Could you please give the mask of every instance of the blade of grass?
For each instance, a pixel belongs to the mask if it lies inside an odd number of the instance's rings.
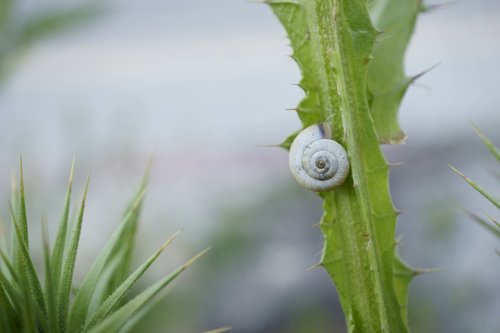
[[[476,126],[472,123],[471,122],[472,127],[488,149],[500,164],[500,151],[493,143],[489,138],[485,136],[483,132]]]
[[[61,274],[63,263],[65,245],[67,242],[68,235],[67,228],[68,230],[69,213],[71,198],[73,178],[74,176],[74,170],[75,160],[73,159],[71,166],[70,171],[64,205],[53,250],[50,260],[52,264],[50,273],[51,275],[51,280],[53,284],[53,290],[58,290],[59,284],[61,278]]]
[[[12,301],[17,300],[19,305],[17,313],[21,316],[20,321],[21,331],[24,333],[36,333],[36,328],[35,326],[36,320],[33,308],[36,302],[33,301],[33,297],[36,297],[31,288],[26,272],[28,269],[23,268],[27,266],[21,260],[21,266],[22,271],[17,272],[13,265],[4,253],[0,251],[0,255],[11,275],[15,285],[9,284],[7,279],[4,280],[4,286],[10,286],[9,289],[12,296]],[[14,226],[15,234],[18,239],[20,238],[19,228],[16,223]],[[15,223],[15,219],[12,206],[10,204],[10,210],[13,223]],[[21,240],[19,243],[21,249],[23,249]],[[39,317],[41,312],[38,309]],[[13,259],[17,261],[17,257]]]
[[[7,230],[6,229],[6,225],[5,221],[1,216],[0,218],[0,251],[2,251],[6,253],[8,253],[8,244],[6,234]],[[1,270],[2,269],[0,265],[0,272]]]
[[[450,168],[461,177],[474,188],[487,199],[498,208],[500,209],[500,198],[495,197],[493,194],[481,186],[477,184],[458,170],[452,166],[450,164],[449,166]]]
[[[489,231],[494,235],[500,238],[500,228],[498,228],[493,225],[487,221],[488,220],[483,219],[477,215],[466,211],[466,213],[469,217],[482,226]],[[492,222],[496,224],[495,220]]]
[[[77,222],[73,230],[72,235],[65,258],[57,297],[57,308],[59,327],[60,332],[67,332],[69,302],[70,298],[75,263],[79,242],[83,220],[86,198],[90,177],[88,177],[86,183],[78,215]]]
[[[20,164],[19,168],[20,178],[19,190],[18,223],[19,221],[21,235],[28,249],[29,249],[29,244],[28,227],[26,209],[25,197],[24,184],[23,170],[22,157],[20,159]]]
[[[110,295],[115,291],[110,289],[110,282],[112,278],[116,272],[122,264],[121,257],[116,257],[113,255],[111,255],[109,260],[106,264],[98,279],[97,284],[94,289],[92,298],[88,308],[87,314],[88,314],[87,318],[93,314],[109,295]]]
[[[202,333],[220,333],[227,332],[233,329],[231,328],[233,327],[226,326],[224,327],[223,327],[216,329],[204,332]]]
[[[151,300],[156,295],[168,285],[177,277],[198,259],[208,251],[208,248],[195,256],[171,274],[148,288],[108,317],[98,325],[93,328],[89,331],[85,331],[85,333],[111,333],[118,332],[123,325],[145,304]]]
[[[0,313],[5,313],[7,318],[11,318],[11,320],[15,319],[15,313],[19,313],[18,310],[20,308],[20,304],[18,302],[20,299],[18,292],[12,284],[8,279],[3,272],[0,271],[0,306],[1,310]]]
[[[11,250],[9,253],[10,257],[11,257],[13,262],[18,263],[20,260],[18,255],[19,249],[18,251],[19,246],[17,240],[15,229],[11,227],[10,230],[10,238]],[[13,204],[17,202],[17,182],[16,177],[14,171],[11,171],[11,201]]]
[[[84,279],[75,297],[70,313],[69,326],[70,332],[77,332],[79,327],[82,327],[85,323],[87,319],[88,310],[94,296],[94,292],[98,282],[106,266],[109,262],[112,255],[120,245],[120,242],[135,212],[140,206],[144,198],[145,192],[143,190],[137,197],[131,209],[123,219],[122,222],[113,234],[99,254]]]
[[[8,277],[4,272],[0,271],[0,274],[2,274],[2,281],[5,291],[12,297],[11,301],[14,307],[19,308],[20,302],[15,302],[21,299],[12,296],[19,293],[21,289],[19,285],[20,281],[20,278],[6,254],[2,251],[0,251],[0,256],[5,265],[11,277],[10,281]]]
[[[15,328],[13,328],[15,317],[15,313],[9,302],[6,294],[3,289],[2,282],[0,276],[0,331],[4,333],[8,333],[15,332]],[[1,271],[0,274],[1,276]]]
[[[500,228],[500,223],[487,214],[485,214],[490,220],[492,223],[496,225],[496,227]]]
[[[132,261],[132,257],[134,250],[134,242],[140,215],[142,205],[139,205],[132,216],[124,234],[120,245],[112,255],[113,258],[119,258],[120,264],[115,266],[108,279],[104,281],[107,291],[96,294],[106,297],[112,293],[127,277],[130,273]],[[139,188],[134,197],[135,198],[147,188],[152,167],[153,159],[150,159],[140,184]],[[130,211],[131,208],[135,202],[132,201],[127,207],[126,212]],[[98,304],[102,303],[102,299],[96,299]]]
[[[28,282],[25,286],[21,285],[21,288],[26,296],[27,290],[31,290],[39,308],[44,308],[43,301],[43,296],[41,293],[41,287],[33,263],[29,254],[29,242],[28,227],[25,200],[24,183],[22,157],[21,155],[19,162],[19,190],[13,183],[12,190],[15,195],[12,196],[13,202],[16,202],[17,215],[20,225],[18,225],[14,211],[14,207],[10,204],[11,214],[11,218],[14,226],[13,231],[15,234],[15,244],[14,253],[17,258],[17,266],[21,273],[20,277],[22,282]],[[30,331],[34,329],[34,323],[30,322],[32,318],[33,314],[31,302],[26,298],[24,302],[26,313],[23,319],[25,328]],[[12,181],[15,182],[15,176]],[[44,311],[39,309],[42,313]]]
[[[22,305],[23,303],[22,316],[22,323],[23,321],[22,327],[23,327],[21,331],[24,333],[37,333],[37,329],[36,326],[37,320],[35,312],[36,312],[35,304],[29,294],[29,289],[23,286],[21,289],[23,293],[23,300]]]
[[[34,311],[39,317],[40,322],[43,326],[47,326],[45,321],[47,312],[42,289],[40,281],[26,243],[22,236],[22,231],[16,220],[12,205],[10,206],[13,224],[14,225],[17,237],[19,243],[22,267],[21,268],[20,280],[22,283],[27,282],[25,286],[21,285],[21,289],[26,292],[30,291],[35,305]]]
[[[118,333],[124,333],[135,332],[134,328],[141,324],[141,320],[143,320],[145,316],[149,314],[161,301],[161,297],[155,297],[145,304],[131,316],[127,322],[121,327]]]
[[[135,271],[112,293],[96,311],[85,326],[85,331],[89,329],[104,319],[119,305],[121,301],[132,287],[164,250],[180,233],[180,231],[178,231],[169,238],[154,254]]]
[[[0,312],[6,316],[9,328],[0,327],[2,328],[1,332],[20,332],[21,331],[20,327],[23,313],[26,306],[24,299],[25,297],[25,291],[23,294],[23,288],[18,285],[20,281],[14,269],[5,252],[0,251],[0,255],[12,278],[11,282],[9,279],[4,273],[0,271],[0,291],[1,293],[0,298],[4,299],[4,305]],[[11,327],[17,327],[17,329],[13,328]]]
[[[56,311],[57,301],[51,272],[52,272],[49,241],[46,222],[42,219],[42,237],[43,251],[45,271],[45,302],[47,306],[47,323],[48,321],[49,332],[54,333],[59,332],[59,327],[57,323],[57,315]]]

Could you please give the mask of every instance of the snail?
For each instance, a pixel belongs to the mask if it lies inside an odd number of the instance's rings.
[[[310,190],[317,192],[321,192],[328,191],[342,184],[348,176],[350,168],[346,150],[338,143],[330,138],[332,133],[330,126],[325,123],[318,123],[310,126],[304,129],[294,140],[290,148],[289,157],[289,166],[292,174],[299,184]]]

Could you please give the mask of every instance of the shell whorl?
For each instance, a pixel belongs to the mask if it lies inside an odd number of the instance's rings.
[[[319,123],[308,127],[298,134],[291,146],[289,156],[289,166],[292,174],[299,184],[310,190],[317,192],[322,192],[330,190],[342,184],[348,176],[350,168],[346,150],[338,143],[331,139],[332,134],[329,126],[325,123]]]

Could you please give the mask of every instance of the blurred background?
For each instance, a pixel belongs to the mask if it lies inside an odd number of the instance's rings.
[[[285,110],[296,106],[303,93],[296,85],[301,74],[291,58],[285,31],[267,6],[243,0],[111,0],[101,4],[59,0],[2,0],[2,35],[0,51],[0,199],[3,217],[7,208],[11,170],[16,170],[20,152],[23,156],[32,233],[38,233],[40,217],[46,216],[54,233],[62,205],[70,161],[76,156],[76,189],[80,190],[88,172],[92,177],[76,276],[79,280],[115,226],[138,185],[150,157],[156,156],[137,242],[137,262],[145,258],[178,228],[184,232],[141,282],[142,286],[158,279],[202,249],[210,245],[213,250],[184,275],[157,309],[139,325],[137,332],[199,332],[228,324],[237,333],[345,332],[345,325],[334,287],[323,269],[308,269],[319,261],[323,239],[316,225],[321,216],[321,198],[299,187],[289,175],[285,150],[260,146],[278,143],[300,125],[295,113]],[[410,88],[400,112],[402,127],[410,137],[405,144],[383,148],[390,163],[403,163],[391,170],[391,187],[396,207],[403,211],[397,228],[403,257],[414,267],[443,269],[415,278],[410,290],[409,319],[414,332],[500,332],[499,295],[500,258],[494,252],[500,248],[495,238],[470,220],[461,209],[494,215],[499,213],[446,166],[448,162],[498,194],[498,166],[469,126],[471,120],[499,145],[500,103],[500,3],[495,0],[474,0],[447,5],[421,16],[407,55],[407,72],[414,75],[439,64]],[[17,34],[24,25],[30,28],[26,34]],[[8,2],[16,8],[6,11]]]

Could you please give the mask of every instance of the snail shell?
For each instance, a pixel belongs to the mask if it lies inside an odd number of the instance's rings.
[[[298,134],[291,146],[289,156],[289,166],[292,174],[299,184],[310,190],[317,192],[322,192],[330,190],[342,184],[348,176],[350,168],[346,150],[338,143],[331,139],[331,130],[327,123],[320,123],[308,127]]]

